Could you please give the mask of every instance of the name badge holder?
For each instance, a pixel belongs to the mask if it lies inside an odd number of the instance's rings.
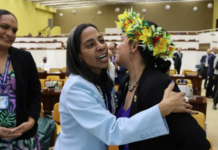
[[[7,74],[9,69],[10,60],[10,56],[9,54],[7,61],[4,74],[2,82],[0,79],[1,90],[0,97],[0,110],[5,110],[9,109],[9,103],[10,99],[9,95],[4,93],[4,90],[7,78]]]

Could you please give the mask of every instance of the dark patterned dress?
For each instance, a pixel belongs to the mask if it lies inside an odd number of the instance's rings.
[[[0,127],[10,128],[14,128],[16,125],[16,84],[15,75],[14,71],[10,71],[7,76],[7,80],[6,84],[4,88],[4,93],[9,95],[10,97],[10,106],[8,110],[0,110]],[[0,138],[0,150],[41,150],[37,135],[36,133],[35,137],[29,138],[31,139],[19,140],[6,140],[2,138]],[[2,80],[3,76],[3,74],[0,74],[0,80]],[[0,85],[0,87],[0,93],[2,90]]]

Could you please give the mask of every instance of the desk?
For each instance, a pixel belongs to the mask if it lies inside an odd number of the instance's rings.
[[[207,104],[207,100],[205,96],[204,95],[203,100],[190,100],[190,104],[193,106],[192,110],[196,110],[201,112],[205,114],[205,118],[206,116]]]
[[[44,114],[47,115],[51,115],[52,110],[53,112],[53,108],[55,104],[55,103],[59,103],[60,91],[55,91],[54,89],[50,90],[46,89],[41,91],[42,95],[42,99],[41,100],[43,104]]]
[[[60,79],[65,79],[66,73],[67,72],[55,73],[48,73],[45,71],[41,72],[38,72],[39,79],[46,79],[47,76],[52,76],[57,75],[55,76],[60,76]]]
[[[175,83],[177,79],[190,79],[192,81],[193,89],[193,95],[201,95],[201,89],[202,81],[202,77],[200,76],[170,76],[171,80],[172,79]]]

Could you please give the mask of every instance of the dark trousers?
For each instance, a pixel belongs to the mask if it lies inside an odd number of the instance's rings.
[[[208,67],[204,67],[204,72],[203,70],[204,74],[205,81],[204,84],[204,88],[208,87],[207,86],[208,76],[207,77],[208,71]]]
[[[206,91],[206,97],[213,96],[214,96],[213,87],[215,84],[215,79],[214,81],[212,76],[209,76],[209,80]]]
[[[180,74],[181,65],[174,65],[175,69],[177,70],[177,74]]]
[[[218,75],[216,75],[216,84],[214,92],[215,91],[216,92],[214,98],[214,105],[217,105],[218,101],[218,87],[217,89],[218,85]]]

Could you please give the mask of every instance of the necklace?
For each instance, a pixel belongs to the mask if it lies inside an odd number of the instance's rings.
[[[133,90],[138,83],[141,77],[141,75],[132,87],[130,87],[131,83],[131,79],[129,82],[128,89],[129,91],[133,91]]]

